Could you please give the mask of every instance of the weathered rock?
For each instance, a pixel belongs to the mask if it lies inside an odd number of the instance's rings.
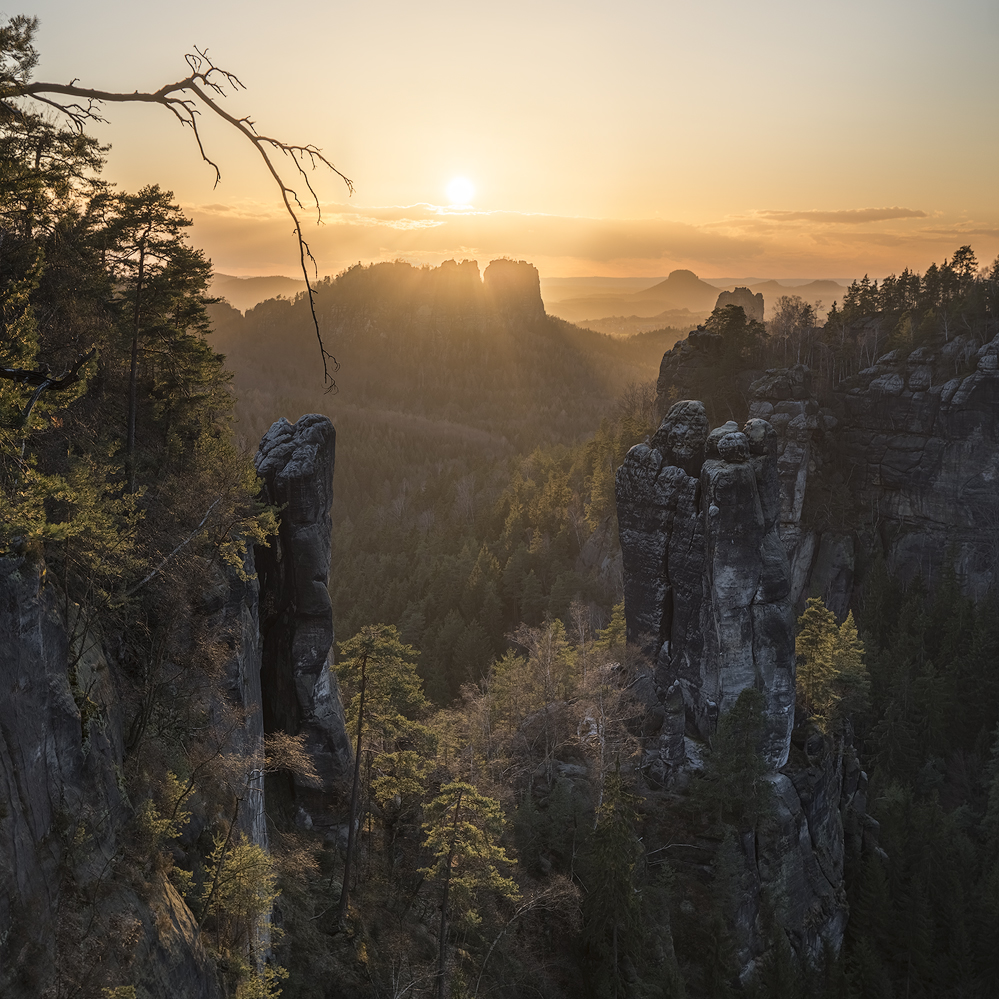
[[[71,604],[69,628],[62,617],[67,606],[43,586],[43,568],[21,559],[0,559],[0,684],[6,695],[0,707],[0,995],[17,999],[49,994],[58,974],[66,987],[86,973],[95,984],[140,984],[147,999],[215,999],[220,996],[212,965],[201,948],[196,924],[183,900],[163,881],[147,898],[140,897],[116,875],[121,854],[120,831],[133,813],[119,786],[124,760],[121,708],[111,671],[92,628],[84,628]],[[91,974],[99,963],[100,976]]]
[[[999,369],[992,364],[999,355],[999,337],[979,348],[962,335],[937,350],[893,351],[819,399],[813,393],[808,370],[802,367],[769,371],[751,386],[750,416],[766,418],[775,429],[781,492],[781,533],[792,564],[792,601],[799,609],[807,596],[821,596],[839,617],[846,613],[866,563],[876,555],[884,558],[890,570],[907,579],[919,573],[930,586],[952,565],[969,595],[979,598],[994,581],[999,560],[999,506],[994,485],[999,475]]]
[[[264,730],[306,735],[306,744],[322,783],[318,788],[296,777],[296,799],[315,822],[328,801],[328,796],[348,772],[352,755],[335,675],[329,668],[334,632],[329,594],[332,485],[335,455],[335,430],[326,416],[305,415],[294,426],[284,419],[275,422],[262,440],[255,462],[266,500],[280,508],[280,533],[270,546],[256,548],[256,561],[260,582],[262,658],[261,680]]]
[[[629,637],[658,659],[657,683],[663,693],[677,686],[682,693],[690,731],[703,739],[711,736],[720,713],[730,710],[741,692],[751,686],[762,691],[766,700],[767,733],[763,754],[774,769],[786,763],[793,715],[793,624],[788,600],[790,570],[778,533],[777,470],[773,431],[757,420],[740,432],[732,423],[709,433],[703,405],[696,401],[682,401],[672,407],[649,445],[632,448],[617,474],[617,501],[625,584],[625,605]],[[661,739],[663,760],[683,759],[676,732],[670,731]]]
[[[261,644],[259,628],[259,585],[252,556],[248,556],[243,567],[243,579],[234,571],[218,572],[216,583],[205,597],[201,610],[206,618],[206,626],[216,638],[218,646],[227,650],[221,687],[209,694],[207,707],[211,721],[219,730],[228,733],[225,749],[227,755],[241,757],[245,791],[240,804],[236,828],[245,834],[251,843],[269,850],[264,797],[265,750],[261,687]]]
[[[538,271],[533,265],[525,261],[515,261],[507,259],[492,260],[483,273],[483,288],[488,302],[501,314],[530,322],[545,318],[545,310],[540,291],[540,280]]]
[[[715,307],[717,309],[722,309],[729,305],[735,305],[743,308],[747,319],[751,321],[763,322],[765,306],[762,293],[752,293],[747,287],[736,287],[732,292],[724,291],[719,294]]]

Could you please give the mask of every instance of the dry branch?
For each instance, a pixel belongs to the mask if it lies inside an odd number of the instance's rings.
[[[338,370],[339,365],[323,342],[316,313],[313,283],[309,270],[318,278],[316,261],[303,234],[299,212],[305,210],[296,190],[284,178],[274,163],[274,154],[279,152],[291,159],[300,180],[307,188],[318,225],[322,220],[321,206],[308,172],[324,166],[342,179],[352,194],[354,184],[316,146],[293,144],[257,132],[252,118],[231,116],[217,100],[245,87],[236,75],[215,65],[204,50],[196,48],[185,57],[191,72],[185,78],[151,92],[124,93],[81,87],[74,81],[68,84],[38,82],[12,83],[5,88],[4,98],[30,98],[54,109],[68,119],[72,126],[82,133],[88,123],[106,121],[100,110],[103,103],[147,103],[166,107],[182,125],[191,128],[202,159],[215,171],[215,185],[221,180],[221,170],[206,152],[199,127],[203,107],[234,128],[250,142],[260,155],[279,189],[284,206],[293,223],[314,326],[324,366],[324,380],[331,390],[336,386],[329,369]],[[63,102],[58,98],[76,98],[80,101]]]
[[[34,385],[36,388],[22,414],[22,423],[26,425],[35,404],[42,393],[47,390],[57,391],[67,388],[81,379],[80,369],[96,355],[96,346],[78,358],[74,365],[60,376],[53,376],[46,366],[32,370],[0,367],[0,378],[11,380],[24,385]]]

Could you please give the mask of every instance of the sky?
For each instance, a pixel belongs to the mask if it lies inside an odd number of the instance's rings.
[[[34,78],[111,90],[152,90],[188,75],[184,54],[205,47],[216,64],[236,73],[246,88],[225,98],[226,110],[253,118],[259,131],[293,143],[314,143],[355,184],[352,196],[333,174],[315,175],[324,224],[309,216],[305,230],[322,276],[358,262],[397,259],[436,264],[445,259],[512,257],[535,262],[543,276],[660,276],[683,266],[704,277],[877,277],[909,267],[920,270],[969,243],[984,264],[999,255],[999,4],[994,0],[619,0],[615,2],[537,0],[473,5],[455,0],[263,3],[257,0],[122,4],[105,0],[40,0],[6,12],[38,15],[40,63]],[[91,131],[111,147],[104,174],[126,191],[159,182],[193,216],[192,239],[224,274],[298,276],[298,250],[276,188],[257,153],[226,125],[203,118],[205,143],[224,175],[217,188],[190,135],[163,108],[109,104],[109,123]],[[467,205],[452,206],[447,186],[461,176],[475,187]]]

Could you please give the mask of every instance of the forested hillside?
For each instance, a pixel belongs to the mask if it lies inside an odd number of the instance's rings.
[[[582,601],[599,625],[619,598],[612,477],[626,450],[652,429],[652,382],[663,352],[681,335],[672,329],[624,339],[605,336],[544,316],[533,266],[499,261],[513,276],[502,292],[493,291],[473,261],[426,269],[400,263],[353,268],[317,285],[317,311],[325,340],[340,362],[336,392],[324,394],[316,373],[318,355],[308,299],[266,301],[241,316],[224,305],[211,306],[216,328],[212,341],[234,372],[239,431],[253,444],[275,417],[313,411],[331,415],[338,432],[332,592],[337,632],[347,638],[368,622],[392,623],[422,653],[421,669],[433,699],[446,704],[465,682],[477,680],[506,645],[506,635],[522,621],[537,626],[548,616],[564,618],[574,600]]]

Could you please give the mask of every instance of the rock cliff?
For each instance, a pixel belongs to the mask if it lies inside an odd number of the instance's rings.
[[[724,291],[719,294],[715,307],[717,309],[722,309],[729,305],[734,305],[742,307],[748,320],[759,322],[764,320],[765,305],[762,293],[752,293],[747,287],[736,287],[732,292]]]
[[[199,564],[206,585],[197,589],[172,654],[179,662],[159,664],[174,679],[166,686],[146,677],[143,696],[111,617],[99,622],[46,583],[45,566],[22,558],[0,559],[0,684],[6,692],[0,712],[0,994],[17,999],[46,994],[56,976],[91,990],[132,984],[143,999],[214,999],[221,995],[214,968],[201,943],[200,928],[182,897],[137,845],[145,802],[130,799],[125,779],[139,738],[149,741],[146,695],[184,699],[203,731],[214,733],[207,760],[218,756],[239,805],[219,816],[196,789],[184,802],[192,817],[171,848],[180,867],[193,866],[201,833],[235,818],[235,830],[266,850],[264,731],[302,732],[323,786],[292,789],[302,822],[327,814],[335,785],[352,757],[335,680],[327,666],[334,633],[326,583],[330,569],[330,520],[335,434],[326,417],[306,416],[293,425],[279,420],[263,440],[257,461],[268,500],[280,506],[281,531],[272,548],[257,549],[259,584],[252,552],[239,574]],[[211,650],[207,673],[192,667],[201,641]],[[266,925],[257,945],[268,946]]]
[[[875,849],[876,824],[866,815],[866,778],[846,737],[831,739],[805,724],[793,729],[793,618],[808,596],[819,595],[841,619],[856,599],[869,564],[880,557],[903,580],[920,574],[930,585],[952,566],[966,592],[978,598],[993,584],[999,557],[996,487],[999,425],[999,337],[983,346],[962,335],[936,348],[889,352],[854,377],[830,387],[804,366],[753,372],[724,370],[721,338],[696,331],[664,356],[657,392],[663,423],[649,442],[632,449],[618,473],[617,488],[629,636],[653,656],[662,728],[653,748],[652,770],[682,789],[683,774],[700,765],[700,746],[741,689],[753,685],[765,694],[767,726],[766,758],[774,795],[773,816],[740,838],[745,883],[757,886],[743,898],[735,920],[740,966],[748,973],[764,951],[759,932],[762,898],[778,899],[775,916],[799,953],[817,960],[825,947],[839,948],[847,918],[843,870],[863,849]],[[708,415],[726,412],[747,422],[725,424],[708,433]],[[712,405],[676,401],[695,389],[713,390]]]
[[[750,686],[761,691],[766,701],[767,732],[763,755],[775,770],[786,763],[793,723],[794,683],[793,621],[788,597],[790,570],[777,528],[780,509],[774,430],[763,420],[753,420],[741,430],[732,422],[709,433],[706,413],[700,401],[682,401],[672,407],[649,445],[638,445],[629,452],[617,475],[617,503],[625,582],[625,603],[629,637],[656,658],[658,688],[665,692],[677,683],[685,705],[688,729],[700,739],[710,738],[720,713],[730,710],[741,692]],[[664,758],[676,759],[680,754],[675,738],[663,746]]]
[[[295,799],[307,824],[316,821],[349,768],[352,756],[335,676],[328,667],[334,636],[331,604],[327,588],[330,570],[331,503],[335,453],[335,431],[327,416],[305,415],[292,425],[285,418],[274,423],[262,441],[255,461],[266,501],[280,507],[280,533],[270,546],[257,549],[256,560],[261,590],[260,626],[263,654],[261,677],[264,729],[306,736],[306,746],[322,783],[318,788],[296,777]]]
[[[773,425],[753,417],[741,429],[732,421],[710,431],[704,404],[688,400],[673,404],[650,442],[632,447],[617,474],[617,505],[624,570],[625,602],[629,639],[640,643],[655,663],[654,685],[664,723],[646,759],[650,772],[667,786],[682,789],[691,770],[701,767],[703,744],[710,741],[719,718],[732,708],[741,692],[752,687],[763,695],[764,729],[760,750],[773,792],[772,815],[740,833],[739,846],[745,890],[734,920],[739,965],[746,976],[767,948],[762,930],[765,898],[797,952],[812,962],[841,947],[847,914],[843,864],[864,823],[866,781],[850,748],[794,728],[794,620],[791,602],[792,569],[780,532],[796,512],[786,504],[790,472],[779,463],[788,453]],[[790,765],[793,737],[801,742]]]
[[[807,595],[821,596],[841,618],[847,611],[872,559],[883,558],[889,570],[906,580],[920,574],[930,585],[952,566],[968,595],[979,599],[994,581],[999,560],[999,505],[995,492],[999,399],[999,337],[981,346],[963,334],[932,350],[892,351],[855,376],[834,386],[822,385],[805,366],[746,373],[732,382],[729,409],[737,415],[768,420],[774,430],[781,495],[780,531],[792,566],[791,603],[799,611]],[[720,349],[715,339],[697,332],[665,354],[658,383],[658,405],[664,413],[677,397],[717,381]]]
[[[496,311],[503,315],[530,322],[545,318],[545,308],[541,297],[539,273],[533,265],[524,261],[515,261],[501,258],[493,261],[486,267],[483,276],[483,287],[486,299]]]
[[[67,982],[92,980],[139,985],[150,999],[169,999],[174,995],[203,999],[221,996],[189,910],[169,882],[154,874],[140,895],[131,881],[117,872],[123,859],[125,826],[134,812],[120,785],[125,759],[124,718],[113,671],[99,642],[71,606],[69,618],[52,589],[44,586],[44,567],[22,559],[0,559],[0,684],[5,692],[0,721],[0,995],[24,998],[47,994],[57,975]]]

